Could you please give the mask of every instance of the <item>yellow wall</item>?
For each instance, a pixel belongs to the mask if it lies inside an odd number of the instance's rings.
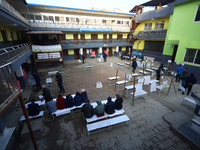
[[[85,34],[85,39],[91,39],[91,34]]]
[[[137,45],[139,41],[141,41],[139,45],[138,44],[138,49],[141,50],[145,49],[144,48],[144,46],[145,40],[137,40],[134,42],[133,49],[137,49]],[[135,47],[134,48],[134,46],[135,46]]]
[[[68,52],[69,55],[74,55],[74,49],[69,49]]]
[[[126,47],[122,47],[122,51],[126,51]]]
[[[121,38],[127,38],[127,34],[123,34],[123,37]]]
[[[67,40],[68,39],[73,39],[73,33],[69,33],[71,34],[65,34]]]
[[[114,47],[112,49],[114,53],[116,51],[116,47]]]

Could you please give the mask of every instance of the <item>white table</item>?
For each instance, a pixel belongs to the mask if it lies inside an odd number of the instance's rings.
[[[116,75],[115,77],[109,77],[108,80],[108,84],[109,86],[114,85],[116,84],[112,84],[112,81],[120,78],[118,75],[116,79]]]
[[[139,70],[138,72],[143,74],[143,70]],[[149,74],[149,73],[144,71],[145,76],[146,75]]]
[[[126,80],[124,80],[116,82],[116,90],[119,91],[119,89],[120,91],[119,86],[129,82],[128,80],[124,81]]]

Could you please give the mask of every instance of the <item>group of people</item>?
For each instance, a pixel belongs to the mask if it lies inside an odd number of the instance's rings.
[[[96,101],[97,105],[94,109],[93,106],[88,102],[87,102],[82,106],[81,110],[84,114],[85,119],[86,118],[90,118],[93,117],[94,113],[97,117],[100,117],[105,115],[104,113],[106,112],[107,114],[111,114],[115,113],[115,109],[118,110],[122,109],[122,106],[123,100],[118,93],[117,95],[116,93],[116,99],[114,103],[111,98],[112,97],[108,97],[107,99],[107,103],[106,104],[102,104],[101,100],[98,100]]]
[[[185,88],[185,91],[188,87],[187,95],[189,95],[189,93],[190,93],[193,86],[197,81],[197,80],[193,73],[190,73],[188,77],[188,73],[187,68],[184,68],[181,64],[178,69],[176,70],[176,74],[177,73],[175,82],[180,82],[180,80],[182,81],[181,86]],[[184,95],[184,93],[182,90],[182,94]]]

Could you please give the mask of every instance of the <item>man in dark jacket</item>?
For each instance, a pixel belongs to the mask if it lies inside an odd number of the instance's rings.
[[[58,71],[56,74],[56,79],[58,86],[60,89],[59,94],[61,92],[65,93],[65,92],[62,81],[62,77],[60,73]]]
[[[195,78],[193,73],[190,73],[190,77],[189,75],[186,79],[185,86],[184,85],[185,91],[188,87],[188,91],[187,94],[188,96],[191,90],[193,85],[197,82],[196,78]],[[184,92],[181,93],[184,95]]]
[[[160,80],[160,77],[162,73],[163,69],[164,71],[164,66],[165,65],[161,64],[158,69],[157,72],[157,76],[156,80]]]
[[[188,77],[188,72],[186,68],[183,70],[182,76],[181,74],[180,78],[182,81],[182,82],[181,86],[184,87],[186,78]]]
[[[95,108],[95,114],[100,117],[101,116],[105,115],[104,114],[105,106],[103,105],[102,104],[101,100],[98,100],[96,101],[97,105]]]
[[[48,88],[47,89],[45,85],[42,85],[43,93],[44,98],[46,103],[52,99],[51,93],[50,92]]]
[[[40,106],[36,103],[35,104],[35,99],[31,99],[31,104],[28,105],[29,112],[29,116],[34,116],[39,114],[40,110]]]
[[[84,65],[85,56],[83,55],[82,55],[82,61]]]
[[[89,103],[91,101],[88,99],[87,92],[84,90],[86,89],[81,89],[82,102],[84,103],[87,102]]]
[[[123,108],[122,107],[123,100],[118,93],[117,95],[116,93],[116,97],[117,97],[115,101],[115,109],[119,110]]]
[[[40,78],[37,72],[35,70],[34,72],[33,70],[32,75],[35,79],[37,92],[36,90],[37,93],[40,89],[41,90]]]
[[[133,69],[132,71],[134,74],[137,66],[137,64],[136,59],[133,59],[132,65]]]
[[[87,102],[82,106],[81,111],[82,112],[84,112],[84,117],[87,118],[91,118],[94,114],[95,111],[92,105],[91,105]]]
[[[74,106],[80,106],[82,103],[82,97],[80,93],[78,92],[76,92],[76,96],[74,98]]]
[[[111,114],[115,113],[115,101],[114,103],[111,99],[111,97],[108,97],[107,99],[108,101],[105,106],[105,111],[107,114]]]
[[[104,62],[106,62],[106,58],[107,56],[106,52],[104,52],[103,57],[104,58]]]

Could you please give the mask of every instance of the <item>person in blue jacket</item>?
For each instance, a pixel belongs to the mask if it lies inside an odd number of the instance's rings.
[[[115,113],[115,102],[112,101],[110,96],[109,98],[108,96],[107,101],[108,101],[105,106],[105,111],[107,114],[111,114]]]
[[[89,98],[88,100],[87,91],[86,93],[85,89],[81,89],[82,102],[85,103],[86,102],[90,102]]]
[[[40,112],[40,107],[36,102],[35,104],[35,99],[31,99],[31,104],[28,105],[29,112],[29,116],[35,116],[39,114]]]
[[[82,97],[80,93],[78,92],[76,92],[76,96],[74,98],[74,106],[80,106],[82,103]]]
[[[62,81],[62,77],[60,73],[58,71],[56,74],[56,79],[58,86],[60,89],[59,94],[61,92],[65,93],[65,89],[64,89]]]
[[[181,64],[180,67],[176,70],[176,74],[177,73],[175,82],[180,82],[180,77],[183,72],[184,68]]]
[[[74,100],[72,96],[71,95],[70,93],[68,96],[67,94],[65,101],[64,99],[65,103],[65,108],[70,108],[74,106]]]
[[[195,78],[193,73],[189,73],[191,74],[186,78],[184,89],[185,87],[185,91],[188,87],[188,91],[187,94],[188,96],[193,86],[197,81],[196,76]],[[184,92],[181,93],[184,95]]]

